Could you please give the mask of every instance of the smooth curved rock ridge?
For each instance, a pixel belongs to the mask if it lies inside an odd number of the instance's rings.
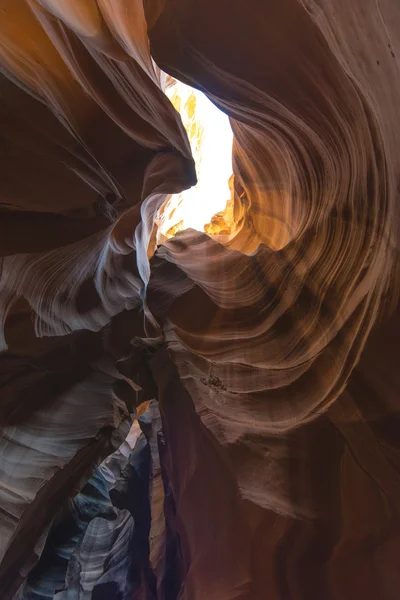
[[[75,15],[75,3],[65,3],[65,11],[56,9],[59,20],[55,20],[36,3],[21,3],[6,6],[7,26],[2,32],[2,63],[5,73],[18,82],[31,94],[45,104],[67,130],[84,161],[79,170],[67,162],[65,166],[71,169],[91,187],[101,194],[112,193],[120,199],[124,191],[115,179],[99,161],[87,145],[81,129],[86,127],[86,116],[96,104],[129,138],[153,150],[174,149],[177,154],[166,165],[161,154],[155,158],[146,175],[152,188],[147,191],[141,211],[141,223],[137,209],[128,209],[109,235],[105,235],[99,247],[96,238],[59,251],[43,257],[7,258],[2,266],[2,278],[16,293],[6,287],[2,295],[5,299],[2,315],[6,316],[10,299],[23,295],[29,302],[38,303],[33,308],[39,319],[44,320],[58,334],[81,327],[76,313],[69,316],[70,324],[60,328],[58,314],[64,310],[59,306],[45,307],[32,282],[32,277],[42,290],[45,284],[39,280],[44,262],[51,271],[56,289],[65,285],[69,290],[63,301],[64,306],[75,305],[78,288],[89,278],[93,278],[102,302],[111,303],[103,294],[104,280],[109,277],[109,263],[120,260],[119,254],[133,253],[139,240],[138,261],[139,271],[146,284],[149,277],[147,254],[155,214],[165,198],[165,187],[169,194],[189,186],[194,177],[190,172],[190,147],[182,124],[176,112],[162,91],[149,52],[147,39],[137,32],[146,27],[140,2],[131,17],[136,26],[129,32],[131,53],[143,57],[139,64],[153,74],[151,79],[127,54],[122,61],[111,61],[93,46],[92,35],[82,43],[82,30],[78,29],[77,36],[66,27],[62,16],[71,24],[77,20],[68,21],[69,10]],[[136,278],[126,272],[124,288],[133,288],[130,292],[125,289],[117,293],[118,301],[110,300],[115,307],[107,318],[127,307],[126,296],[135,296],[137,288]],[[57,293],[48,291],[48,295],[57,305]],[[63,270],[57,274],[53,261],[63,266]],[[17,274],[17,282],[8,282],[11,273]],[[107,321],[97,317],[97,329]],[[27,48],[20,41],[25,31]],[[33,51],[30,45],[32,39],[37,41]],[[111,270],[117,276],[119,269],[114,266]],[[86,17],[94,20],[94,15],[89,12]],[[47,333],[38,327],[38,335]],[[52,4],[47,2],[46,6],[50,11]],[[105,12],[111,9],[104,3]]]

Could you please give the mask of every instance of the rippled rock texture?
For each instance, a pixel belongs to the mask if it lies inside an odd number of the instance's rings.
[[[400,587],[400,500],[398,248],[400,55],[400,4],[393,0],[0,0],[1,230],[0,311],[1,315],[0,482],[0,593],[2,599],[213,600],[397,600]],[[157,246],[156,218],[166,199],[196,184],[196,173],[188,137],[180,117],[165,93],[167,74],[203,91],[229,117],[234,136],[229,235],[221,236],[217,216],[204,233],[189,229]]]

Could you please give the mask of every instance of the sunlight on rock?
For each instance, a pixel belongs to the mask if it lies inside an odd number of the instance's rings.
[[[186,229],[191,228],[211,234],[228,234],[230,230],[229,223],[233,220],[232,184],[233,180],[232,169],[232,149],[233,135],[228,116],[217,108],[203,93],[182,83],[172,79],[172,84],[167,88],[166,93],[181,117],[189,138],[196,167],[198,181],[197,185],[178,194],[171,195],[160,210],[158,221],[158,238],[159,244],[164,237],[169,238]]]

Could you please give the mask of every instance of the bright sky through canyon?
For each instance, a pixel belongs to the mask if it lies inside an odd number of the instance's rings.
[[[180,114],[189,138],[196,167],[198,182],[196,186],[170,197],[164,215],[164,219],[158,231],[168,237],[175,235],[179,231],[190,228],[202,231],[216,213],[224,210],[231,195],[228,182],[232,174],[232,149],[233,135],[228,116],[220,110],[201,92],[177,81],[165,91]]]

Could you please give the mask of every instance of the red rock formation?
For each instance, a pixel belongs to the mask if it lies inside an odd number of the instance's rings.
[[[135,520],[148,508],[132,503],[136,491],[147,498],[151,523],[135,530],[128,590],[107,564],[98,587],[77,587],[76,565],[97,564],[95,553],[79,563],[79,544],[68,569],[62,600],[81,588],[80,598],[125,598],[135,590],[135,598],[326,600],[396,600],[399,587],[399,468],[397,351],[399,124],[400,11],[396,0],[312,0],[250,1],[0,0],[0,27],[2,180],[0,309],[3,320],[0,466],[1,598],[30,597],[24,581],[42,553],[39,571],[46,572],[44,545],[50,526],[58,521],[63,503],[80,489],[96,465],[125,439],[138,403],[157,397],[163,430],[147,431],[146,477],[133,469],[123,501]],[[236,234],[228,240],[188,229],[156,248],[155,218],[166,198],[195,184],[196,177],[188,139],[179,115],[164,93],[165,72],[203,91],[230,119],[233,132],[233,216]],[[114,566],[122,549],[110,541]]]

